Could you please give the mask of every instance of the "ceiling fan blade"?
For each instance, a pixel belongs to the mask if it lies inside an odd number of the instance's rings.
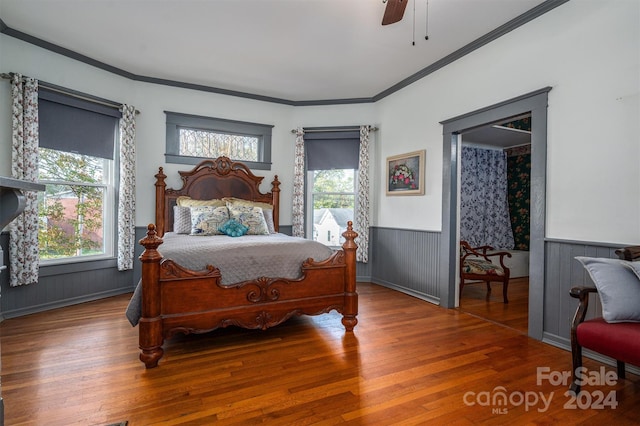
[[[407,4],[409,0],[387,0],[387,5],[383,17],[382,21],[382,25],[386,25],[395,23],[400,21],[403,17]]]

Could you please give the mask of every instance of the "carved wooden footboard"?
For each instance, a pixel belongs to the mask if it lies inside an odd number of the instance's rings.
[[[146,248],[140,257],[142,264],[142,313],[139,325],[140,360],[149,368],[156,367],[163,354],[163,341],[176,333],[201,333],[232,325],[250,329],[267,329],[297,315],[316,315],[335,310],[343,314],[342,322],[348,332],[352,331],[357,324],[358,300],[356,289],[356,233],[349,221],[342,248],[324,261],[306,260],[302,265],[302,276],[297,279],[263,277],[245,282],[221,285],[221,272],[214,266],[208,266],[204,271],[195,271],[184,268],[172,260],[163,258],[159,250],[162,241],[153,223],[148,226],[147,236],[139,242]],[[161,222],[165,228],[170,222],[165,213],[170,211],[166,199],[186,194],[192,196],[195,192],[189,192],[191,175],[197,178],[199,191],[207,185],[206,196],[233,196],[264,200],[267,194],[246,193],[246,185],[237,185],[230,183],[229,170],[241,170],[240,179],[246,184],[248,173],[256,188],[262,178],[255,178],[247,168],[222,157],[214,162],[220,170],[207,165],[207,171],[202,171],[201,164],[189,172],[180,172],[184,182],[182,190],[165,189],[162,169],[157,177],[157,214],[160,209],[164,218]],[[243,194],[219,194],[208,186],[217,184],[221,172],[224,177],[224,188],[243,187]],[[273,187],[279,191],[277,177]],[[169,193],[172,197],[165,197],[165,193]],[[206,185],[202,179],[206,175]]]

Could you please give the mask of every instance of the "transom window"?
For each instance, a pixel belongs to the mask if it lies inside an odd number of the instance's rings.
[[[255,136],[248,136],[222,133],[213,131],[184,128],[179,128],[179,155],[183,156],[216,158],[223,155],[235,160],[259,162],[258,156],[260,139]]]
[[[271,143],[272,125],[245,122],[209,117],[191,115],[165,111],[166,117],[166,159],[167,163],[191,164],[195,165],[204,159],[215,158],[224,155],[234,160],[241,161],[251,168],[267,170],[271,169]]]

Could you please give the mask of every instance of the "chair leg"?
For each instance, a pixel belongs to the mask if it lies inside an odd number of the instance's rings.
[[[491,290],[491,286],[489,281],[486,282],[487,291],[486,296],[486,300],[488,301],[490,300]]]
[[[507,292],[508,290],[508,281],[505,281],[503,284],[503,300],[506,305],[508,302]]]
[[[577,396],[580,391],[581,386],[577,384],[576,371],[582,367],[582,347],[578,344],[577,339],[573,331],[571,337],[572,361],[572,382],[570,386],[570,390]]]
[[[621,361],[617,360],[616,359],[617,367],[618,379],[624,379],[626,378],[626,374],[625,363]]]

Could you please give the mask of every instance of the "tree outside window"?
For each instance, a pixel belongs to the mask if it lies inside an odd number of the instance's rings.
[[[73,153],[44,148],[39,148],[39,182],[46,184],[46,192],[39,194],[39,247],[41,260],[45,260],[105,254],[106,250],[105,237],[105,212],[107,192],[107,182],[111,160]]]

